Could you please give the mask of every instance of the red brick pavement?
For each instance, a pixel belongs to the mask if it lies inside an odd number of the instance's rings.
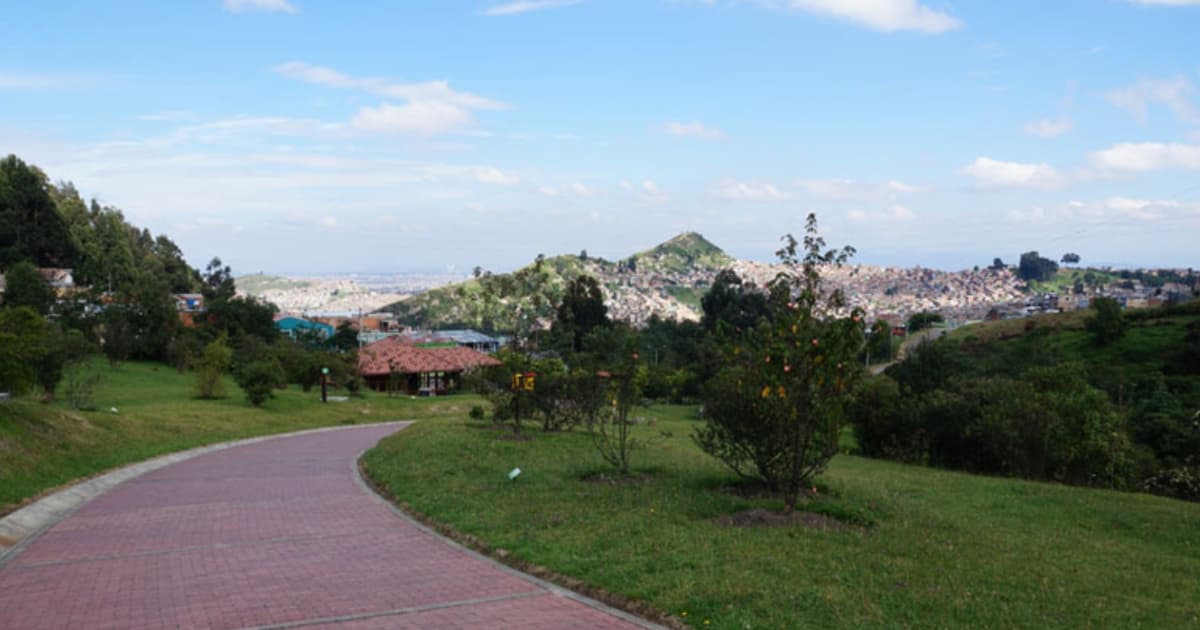
[[[393,628],[631,628],[635,625],[463,551],[397,515],[357,485],[353,467],[355,455],[397,429],[397,425],[377,425],[279,438],[202,455],[136,478],[99,497],[48,530],[0,568],[0,628],[18,630],[49,628],[232,628],[287,626],[358,629]]]

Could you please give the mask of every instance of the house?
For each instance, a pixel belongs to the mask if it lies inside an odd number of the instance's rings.
[[[369,387],[378,391],[398,391],[413,395],[437,395],[446,393],[461,384],[463,374],[475,368],[501,365],[501,361],[470,348],[453,345],[431,344],[418,344],[400,337],[390,337],[371,344],[360,350],[358,360],[359,372]]]
[[[203,295],[196,293],[183,293],[174,295],[177,311],[181,313],[196,313],[204,310],[205,305]]]
[[[497,352],[501,345],[499,340],[477,331],[469,329],[459,329],[455,330],[442,330],[416,334],[412,338],[419,342],[433,343],[440,342],[451,343],[485,353]]]
[[[328,324],[316,322],[301,318],[292,316],[284,316],[279,318],[275,322],[276,326],[281,332],[289,337],[294,339],[307,333],[315,333],[320,339],[328,339],[334,335],[334,328]]]

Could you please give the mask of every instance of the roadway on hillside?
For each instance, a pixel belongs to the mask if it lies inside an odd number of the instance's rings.
[[[0,628],[191,628],[310,627],[341,628],[634,628],[638,621],[496,564],[448,542],[398,514],[363,487],[354,470],[357,455],[404,425],[393,423],[282,437],[205,454],[133,479],[92,500],[0,563]]]

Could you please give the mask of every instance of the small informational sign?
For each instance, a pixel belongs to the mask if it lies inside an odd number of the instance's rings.
[[[532,372],[526,372],[524,375],[523,385],[525,390],[531,392],[535,390],[536,377],[536,373]]]

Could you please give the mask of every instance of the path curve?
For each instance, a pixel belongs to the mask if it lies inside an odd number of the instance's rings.
[[[0,566],[0,628],[277,628],[310,627],[346,629],[391,628],[633,628],[653,625],[493,562],[444,539],[402,515],[364,487],[356,472],[356,458],[379,440],[406,425],[388,423],[285,436],[206,453],[132,479],[99,496],[6,556]]]

